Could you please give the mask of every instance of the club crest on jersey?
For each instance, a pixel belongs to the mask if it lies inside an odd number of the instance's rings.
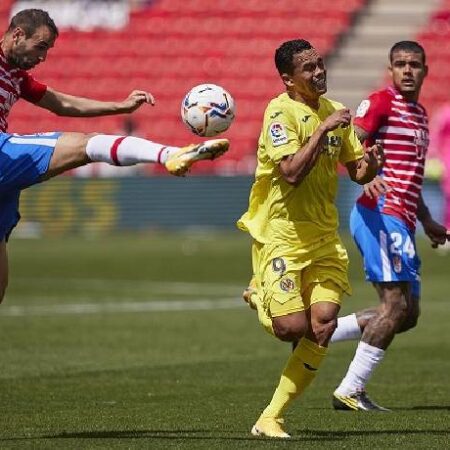
[[[416,147],[417,153],[417,158],[420,159],[424,159],[429,143],[429,136],[427,131],[425,130],[419,129],[421,130],[414,130],[415,137],[414,138],[414,143]]]
[[[370,106],[370,100],[363,100],[358,107],[356,111],[355,117],[364,117],[368,110]]]
[[[398,255],[394,255],[392,259],[394,272],[396,273],[400,273],[402,270],[402,260],[400,256]]]
[[[287,133],[285,127],[282,123],[276,122],[275,122],[270,125],[270,129],[269,130],[271,139],[274,147],[285,144],[288,142],[288,138]]]
[[[288,292],[292,291],[295,287],[295,285],[294,281],[290,278],[288,278],[286,277],[280,281],[280,289],[284,291],[284,292]]]

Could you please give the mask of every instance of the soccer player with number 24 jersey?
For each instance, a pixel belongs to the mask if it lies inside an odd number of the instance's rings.
[[[378,307],[361,311],[338,319],[338,326],[330,341],[335,342],[348,339],[361,339],[346,376],[333,394],[333,407],[340,410],[388,411],[375,403],[367,396],[365,388],[370,376],[382,359],[395,334],[412,328],[416,325],[419,314],[420,282],[420,264],[415,241],[416,218],[420,221],[434,248],[443,244],[449,239],[449,230],[433,220],[421,194],[428,143],[428,119],[424,107],[418,102],[422,83],[428,71],[424,49],[417,43],[412,41],[402,41],[391,47],[389,72],[392,79],[392,85],[371,95],[359,105],[354,122],[356,131],[361,141],[366,141],[369,145],[376,140],[384,147],[385,163],[378,177],[366,186],[351,213],[350,226],[352,235],[363,257],[366,279],[372,282],[379,296],[380,303]]]

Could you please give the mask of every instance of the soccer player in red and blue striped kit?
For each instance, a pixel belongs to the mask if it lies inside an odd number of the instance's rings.
[[[108,102],[74,96],[59,92],[34,79],[27,71],[45,61],[48,51],[53,47],[58,36],[58,29],[47,12],[39,9],[26,9],[16,14],[12,19],[8,28],[0,41],[0,303],[3,298],[8,282],[8,263],[6,245],[9,235],[20,219],[18,208],[20,192],[25,188],[53,177],[67,170],[98,161],[120,166],[126,166],[142,163],[160,163],[173,175],[183,176],[194,163],[200,160],[213,159],[227,151],[229,144],[226,139],[216,139],[180,148],[164,145],[136,137],[66,132],[55,132],[20,135],[7,133],[7,117],[12,106],[21,98],[61,116],[86,117],[131,113],[145,104],[155,104],[152,95],[145,91],[135,90],[124,100]]]
[[[340,410],[388,411],[375,403],[367,396],[365,388],[371,375],[383,358],[396,333],[407,331],[416,325],[419,315],[420,283],[420,262],[415,241],[416,219],[420,221],[426,234],[431,240],[433,247],[444,244],[450,237],[447,229],[433,219],[421,195],[425,162],[429,139],[427,113],[418,100],[423,81],[428,71],[424,49],[418,43],[411,41],[400,41],[391,48],[389,72],[393,85],[373,93],[361,103],[356,113],[354,124],[359,139],[369,145],[376,141],[384,147],[385,163],[377,178],[367,185],[352,211],[350,221],[351,233],[363,257],[366,279],[374,285],[380,300],[379,306],[361,311],[338,319],[338,326],[330,342],[352,339],[360,339],[355,355],[345,376],[333,394],[333,407]]]

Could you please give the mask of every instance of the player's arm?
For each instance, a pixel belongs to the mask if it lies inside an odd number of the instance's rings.
[[[371,198],[375,198],[384,194],[390,190],[389,186],[381,177],[377,176],[378,171],[383,165],[385,158],[383,148],[377,145],[364,149],[365,153],[363,159],[346,163],[347,170],[351,179],[357,183],[364,185],[364,192]],[[374,138],[380,126],[382,119],[385,114],[385,104],[380,96],[376,95],[372,95],[369,100],[363,100],[356,111],[356,116],[353,124],[356,136],[361,144],[368,140]]]
[[[362,144],[371,136],[371,133],[370,133],[361,127],[357,125],[354,125],[355,132],[358,139]]]
[[[384,162],[384,153],[382,148],[378,143],[372,146],[364,149],[364,157],[354,161],[350,161],[346,163],[346,168],[351,179],[355,182],[361,185],[365,185],[375,179],[379,170],[382,166]]]
[[[299,185],[309,173],[315,165],[323,149],[327,133],[335,129],[339,126],[348,126],[351,119],[350,111],[347,109],[342,109],[335,112],[325,119],[317,129],[311,136],[307,143],[298,150],[295,154],[286,156],[282,159],[279,165],[280,172],[284,180],[288,183],[294,185]]]
[[[436,249],[439,245],[443,245],[448,240],[450,240],[450,230],[448,230],[442,225],[435,221],[432,217],[430,212],[423,199],[422,195],[421,193],[418,202],[417,216],[418,220],[422,223],[423,228],[426,234],[432,242],[432,247]]]
[[[60,116],[83,117],[90,117],[128,113],[132,113],[145,103],[153,105],[155,102],[153,96],[147,92],[138,90],[132,91],[125,100],[117,102],[109,102],[80,97],[62,93],[48,87],[44,95],[36,104],[41,107],[50,111]]]

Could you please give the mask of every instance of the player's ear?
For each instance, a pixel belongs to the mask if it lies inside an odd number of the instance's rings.
[[[286,87],[292,87],[293,85],[292,77],[288,74],[287,73],[283,73],[282,75],[281,73],[281,78]]]
[[[428,74],[428,65],[425,65],[424,68],[424,76],[425,78]]]
[[[12,34],[13,40],[16,44],[21,37],[26,37],[26,34],[22,27],[17,27],[13,30]]]

